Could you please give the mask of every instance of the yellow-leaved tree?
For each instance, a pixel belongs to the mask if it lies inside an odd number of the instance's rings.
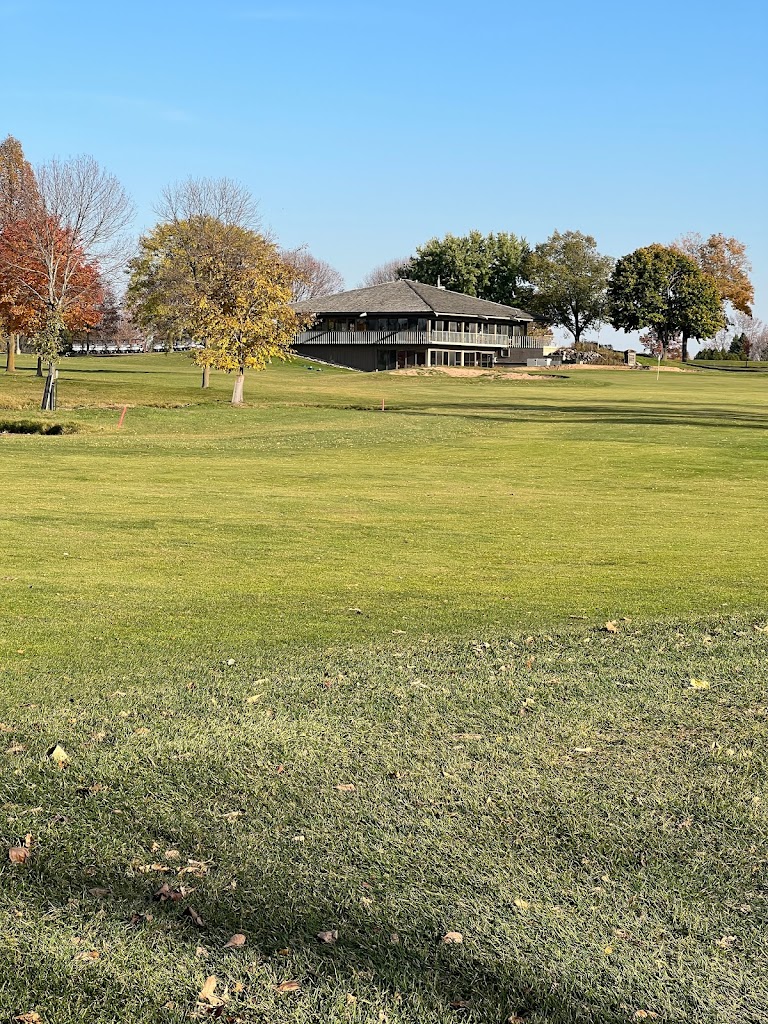
[[[140,240],[139,254],[131,261],[127,299],[136,321],[172,340],[188,337],[201,344],[193,356],[198,365],[236,373],[231,403],[242,404],[246,369],[262,369],[274,358],[285,359],[295,334],[305,328],[308,319],[290,308],[295,270],[283,259],[277,246],[261,233],[207,214],[194,214],[189,218],[160,224]]]

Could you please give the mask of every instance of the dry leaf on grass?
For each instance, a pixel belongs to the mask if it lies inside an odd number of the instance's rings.
[[[98,898],[102,898],[111,895],[112,890],[108,888],[95,887],[90,889],[89,888],[89,893],[94,896]]]
[[[706,680],[695,678],[690,678],[690,688],[696,690],[705,690],[710,688],[710,683]]]
[[[203,920],[196,910],[192,907],[187,907],[183,913],[183,916],[188,917],[196,927],[201,928],[205,927]]]
[[[472,1005],[472,1001],[468,999],[460,999],[452,1001],[449,1005],[452,1010],[469,1009]]]
[[[287,980],[275,986],[275,990],[282,993],[298,992],[301,988],[301,983],[297,980]]]
[[[449,931],[442,937],[442,942],[445,944],[463,944],[463,934],[456,931]]]
[[[20,865],[26,863],[32,854],[29,848],[25,846],[17,846],[15,847],[11,847],[8,851],[8,858],[11,863],[15,865]]]
[[[326,931],[320,931],[316,936],[319,942],[323,944],[331,945],[336,943],[338,939],[338,930],[328,930]]]
[[[152,898],[157,902],[177,901],[182,900],[195,891],[193,888],[188,888],[184,886],[175,887],[171,887],[165,882],[161,887],[154,892]]]
[[[354,792],[356,789],[356,785],[351,783],[346,784],[339,784],[335,787],[339,792],[346,793]]]
[[[24,752],[26,748],[23,744],[15,743],[6,749],[6,754],[11,755],[16,755]]]
[[[65,749],[60,744],[56,743],[47,750],[46,755],[49,759],[55,763],[58,767],[63,768],[69,765],[71,760]]]
[[[75,961],[94,962],[100,959],[100,953],[96,950],[91,950],[82,952],[76,955]]]
[[[216,995],[216,989],[219,983],[219,979],[215,976],[209,976],[206,980],[198,996],[198,1001],[208,1006],[215,1007],[223,1006],[226,1001],[224,994],[221,996]]]
[[[618,622],[614,620],[610,620],[605,622],[604,628],[606,632],[613,633],[618,633]]]
[[[224,949],[238,949],[245,946],[247,940],[245,935],[241,933],[235,933],[224,946]]]
[[[738,937],[731,935],[723,935],[715,944],[721,948],[730,949],[738,942]]]
[[[12,1018],[14,1022],[19,1022],[19,1024],[42,1024],[42,1019],[38,1013],[34,1011],[28,1011]]]

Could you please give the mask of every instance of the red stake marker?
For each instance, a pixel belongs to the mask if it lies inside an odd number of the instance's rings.
[[[123,423],[127,410],[128,406],[127,405],[123,407],[120,418],[118,424],[118,429],[122,428]]]

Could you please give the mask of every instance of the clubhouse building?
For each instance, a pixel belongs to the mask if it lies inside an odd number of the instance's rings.
[[[525,362],[523,350],[536,350],[536,343],[527,335],[534,317],[519,309],[405,279],[379,285],[301,301],[294,304],[296,311],[315,315],[312,327],[295,337],[293,348],[300,356],[367,371],[388,370],[412,367],[491,367],[498,359],[517,355],[514,362]]]

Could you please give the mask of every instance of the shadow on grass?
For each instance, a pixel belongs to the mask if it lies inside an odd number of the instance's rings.
[[[397,1005],[399,1021],[465,1020],[483,1024],[498,1024],[529,1017],[552,1024],[617,1024],[627,1019],[618,1007],[620,993],[615,993],[616,1008],[600,1005],[577,985],[553,971],[545,979],[526,966],[524,950],[512,965],[500,962],[494,971],[467,938],[467,944],[446,943],[442,938],[451,927],[425,913],[409,919],[407,928],[393,931],[392,922],[372,911],[362,914],[343,910],[321,884],[298,886],[288,867],[272,879],[271,891],[255,900],[212,899],[200,895],[161,903],[152,897],[165,881],[172,887],[180,881],[169,875],[97,877],[73,863],[71,872],[61,875],[33,869],[24,886],[23,913],[27,919],[38,915],[42,925],[73,906],[91,907],[106,941],[118,931],[143,944],[151,961],[156,944],[179,943],[179,962],[201,943],[211,952],[201,970],[223,976],[241,973],[244,964],[222,949],[229,936],[242,931],[247,935],[247,954],[277,978],[299,980],[303,994],[332,1006],[342,993],[359,994],[373,1008]],[[28,989],[28,1001],[37,1005],[46,1005],[48,976],[41,971],[38,989]],[[193,1006],[197,988],[186,980],[183,992],[169,993]],[[81,978],[82,996],[87,981],[103,998],[105,978]],[[319,941],[318,932],[338,928],[338,941],[329,946]],[[192,905],[205,923],[197,928],[185,909]],[[230,1008],[235,1021],[248,1006],[247,994],[242,1009],[234,1002]],[[110,887],[109,895],[95,896],[90,893],[97,886]],[[137,980],[125,976],[118,987],[131,986]],[[203,884],[190,877],[184,884],[193,887]],[[263,975],[255,984],[264,991]]]
[[[523,418],[527,421],[547,421],[555,417],[561,422],[576,422],[591,421],[632,426],[680,426],[736,428],[762,430],[768,429],[768,413],[764,413],[686,406],[675,408],[632,407],[624,408],[619,405],[576,405],[546,404],[537,402],[533,404],[480,405],[470,406],[465,403],[441,403],[439,408],[423,408],[400,405],[389,407],[387,413],[411,416],[454,417],[495,422],[512,422]]]

